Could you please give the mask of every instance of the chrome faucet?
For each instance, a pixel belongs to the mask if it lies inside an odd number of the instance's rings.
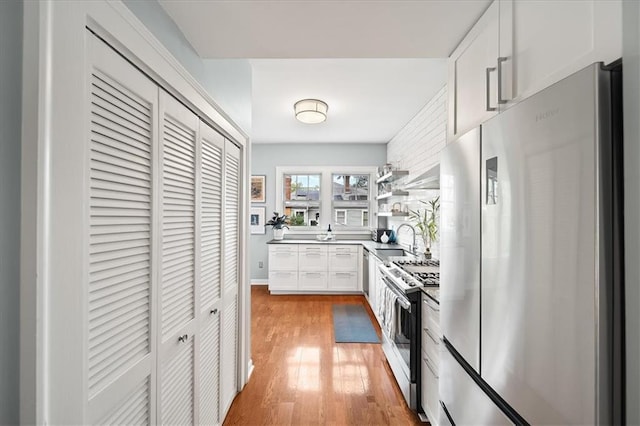
[[[412,245],[409,246],[409,251],[413,254],[415,254],[416,246],[416,232],[415,228],[411,225],[407,223],[404,223],[399,226],[397,230],[397,234],[399,235],[399,232],[402,227],[407,226],[412,231],[413,235],[413,241]]]

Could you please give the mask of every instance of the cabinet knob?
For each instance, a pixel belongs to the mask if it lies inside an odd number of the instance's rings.
[[[184,335],[183,335],[179,337],[178,336],[178,341],[182,343],[186,342],[188,339],[188,335],[186,334]]]
[[[210,313],[211,314],[217,314],[218,310],[219,309],[215,308],[211,310]]]

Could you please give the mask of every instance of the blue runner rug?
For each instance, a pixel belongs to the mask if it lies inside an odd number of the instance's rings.
[[[373,326],[370,318],[364,306],[357,304],[333,304],[333,319],[335,343],[379,343],[379,339]]]

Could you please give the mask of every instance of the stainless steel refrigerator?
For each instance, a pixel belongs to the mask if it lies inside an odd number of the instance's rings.
[[[441,158],[441,316],[444,346],[440,378],[441,420],[455,424],[534,424],[538,425],[607,424],[622,422],[624,362],[620,337],[622,330],[622,194],[620,98],[620,66],[606,68],[596,63],[517,104],[447,146]]]

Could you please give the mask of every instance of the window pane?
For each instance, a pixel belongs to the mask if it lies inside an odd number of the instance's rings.
[[[290,226],[318,226],[320,218],[320,190],[321,174],[284,174],[284,181],[283,195],[284,203],[284,212],[290,219]]]
[[[332,177],[332,200],[335,222],[336,226],[355,227],[368,227],[369,199],[369,175],[358,175],[334,174]]]

